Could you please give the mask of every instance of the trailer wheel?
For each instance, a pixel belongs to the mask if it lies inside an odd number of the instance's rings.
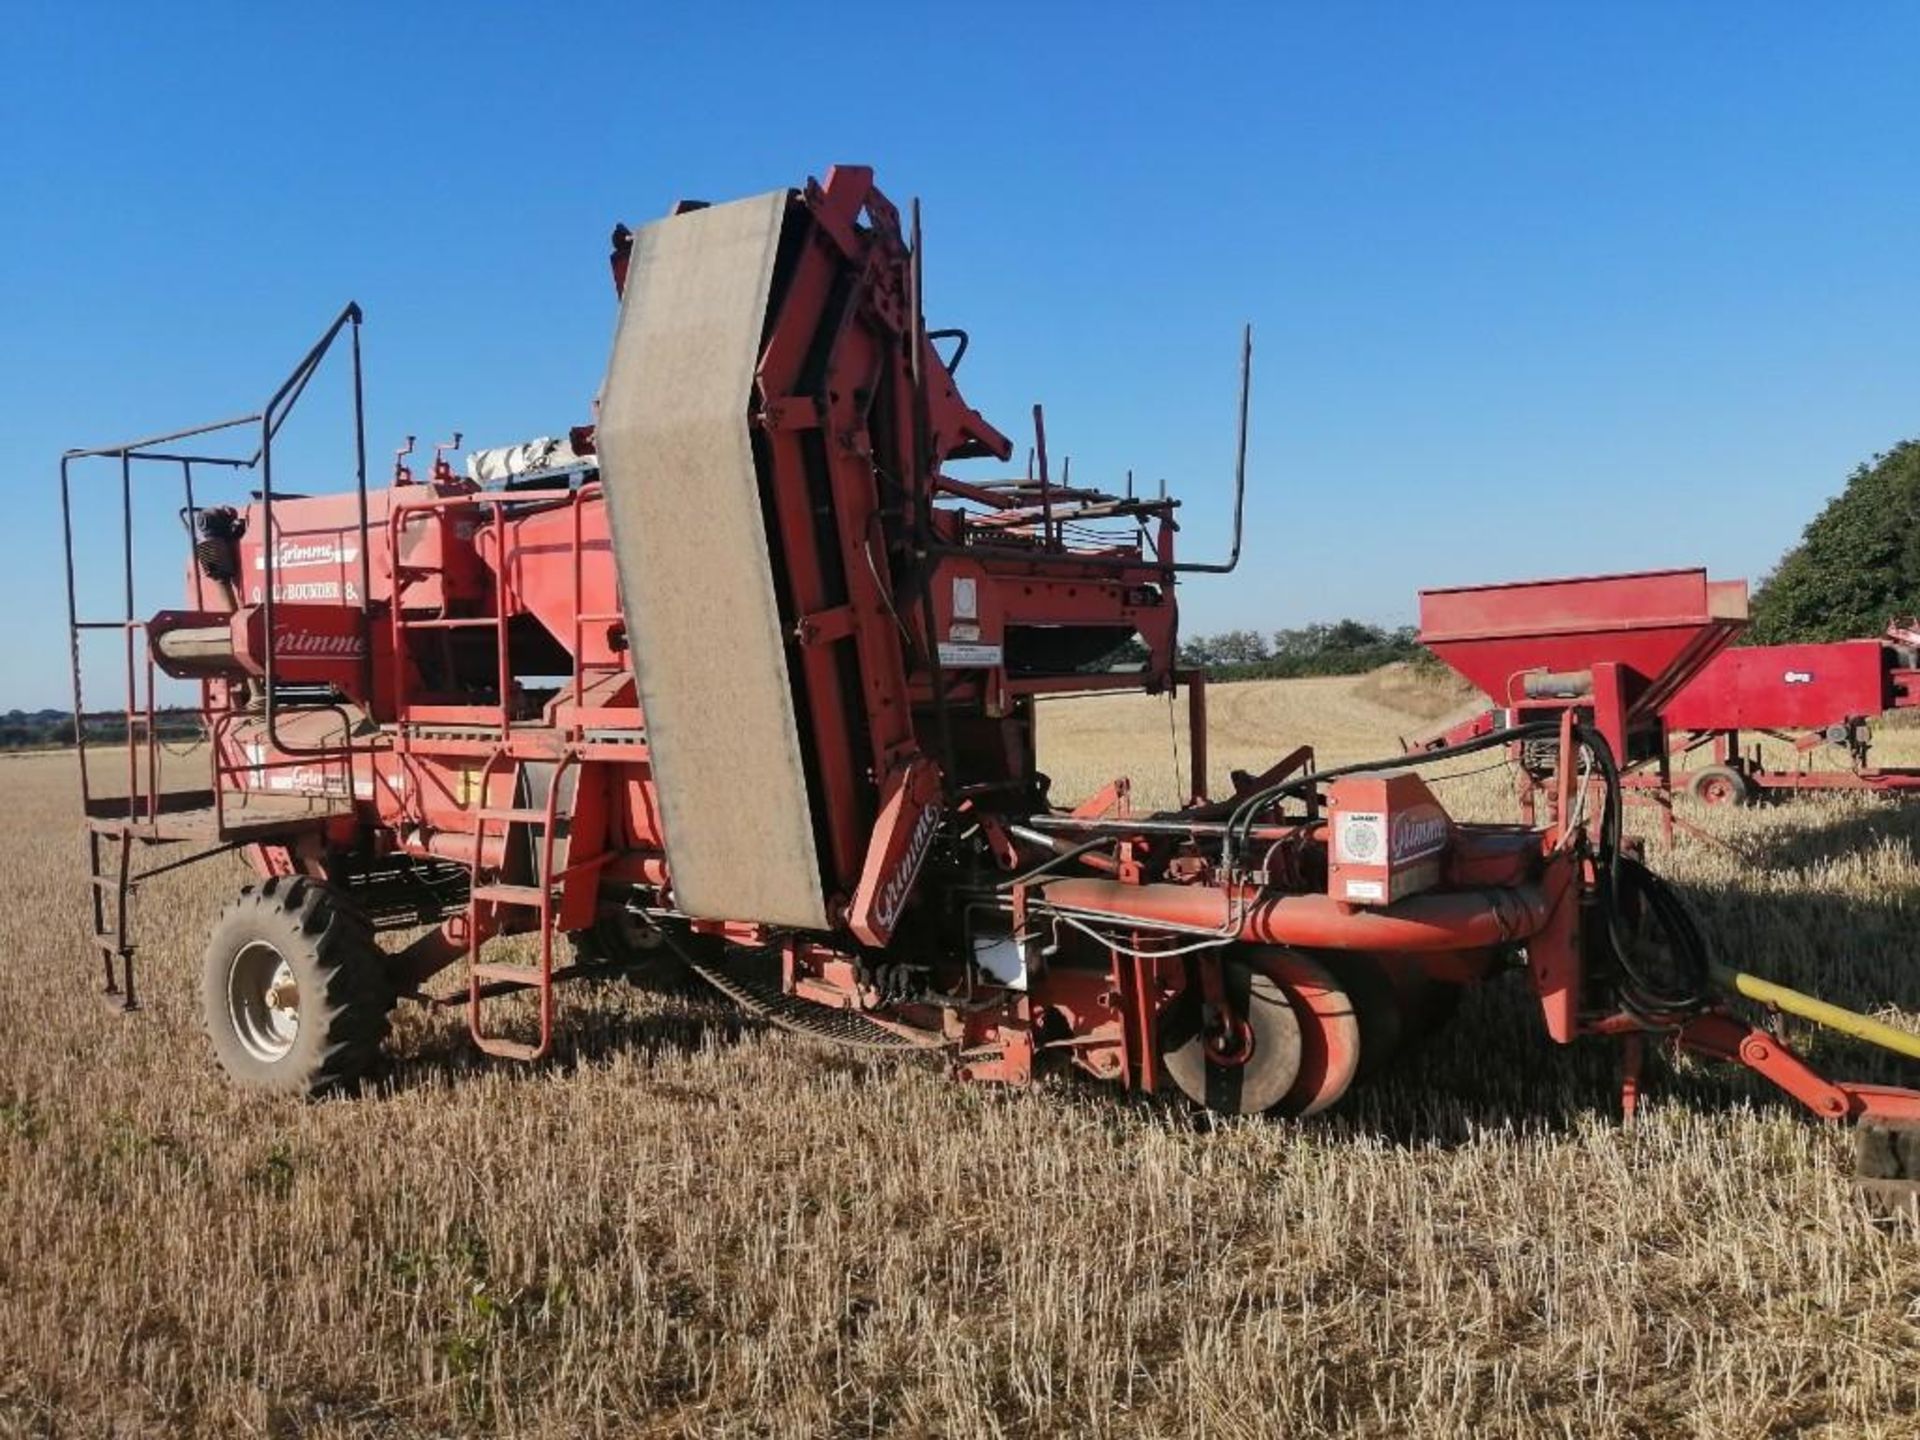
[[[1365,1079],[1380,1072],[1411,1037],[1412,1008],[1416,1001],[1415,986],[1426,978],[1416,970],[1395,966],[1364,952],[1319,952],[1316,956],[1351,999],[1359,1031],[1358,1059],[1354,1079]]]
[[[1199,984],[1194,982],[1161,1019],[1160,1041],[1162,1064],[1178,1089],[1192,1101],[1216,1113],[1246,1115],[1269,1111],[1286,1097],[1299,1075],[1302,1050],[1301,1027],[1285,990],[1267,974],[1237,956],[1220,961],[1222,989],[1245,1023],[1238,1034],[1208,1033],[1205,1026]]]
[[[1250,952],[1255,963],[1280,984],[1293,1006],[1301,1031],[1301,1065],[1293,1085],[1276,1108],[1282,1114],[1305,1117],[1325,1110],[1342,1098],[1358,1073],[1362,1044],[1361,1022],[1352,997],[1326,965],[1300,952],[1282,947],[1259,947]]]
[[[364,918],[327,886],[301,877],[273,877],[245,890],[216,923],[205,953],[202,974],[203,1017],[216,1057],[235,1082],[248,1089],[315,1097],[353,1084],[372,1064],[383,1041],[394,996],[381,953]]]
[[[1738,771],[1728,766],[1710,766],[1696,773],[1689,786],[1691,795],[1703,804],[1718,806],[1739,806],[1749,802],[1753,792],[1750,782]]]

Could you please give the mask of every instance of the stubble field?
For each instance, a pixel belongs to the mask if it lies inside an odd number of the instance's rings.
[[[245,878],[239,861],[218,861],[149,882],[141,898],[146,1009],[117,1018],[96,998],[70,756],[0,760],[9,806],[0,857],[0,1435],[859,1435],[1920,1435],[1920,1236],[1868,1222],[1849,1189],[1849,1144],[1734,1075],[1655,1064],[1651,1107],[1631,1133],[1616,1124],[1607,1055],[1551,1048],[1517,986],[1490,986],[1425,1050],[1317,1121],[1201,1125],[1174,1103],[1136,1101],[1065,1079],[1018,1094],[956,1086],[920,1063],[856,1057],[745,1023],[721,1001],[649,997],[617,984],[566,993],[561,1058],[537,1070],[476,1063],[456,1014],[402,1013],[379,1085],[318,1106],[245,1097],[222,1082],[199,1033],[194,987],[204,935]],[[1725,959],[1920,1028],[1920,965],[1912,941],[1920,810],[1833,799],[1765,810],[1691,815],[1719,838],[1650,854],[1688,892]],[[1325,680],[1220,686],[1212,693],[1215,781],[1311,740],[1325,765],[1381,753],[1428,722],[1377,681]],[[1043,721],[1043,761],[1067,796],[1131,770],[1144,804],[1173,798],[1182,714],[1135,698],[1062,702]],[[1508,777],[1477,756],[1440,792],[1458,815],[1494,819],[1510,812]],[[1911,1080],[1839,1044],[1815,1042],[1816,1056],[1852,1073]],[[1920,732],[1894,731],[1878,758],[1920,763]]]

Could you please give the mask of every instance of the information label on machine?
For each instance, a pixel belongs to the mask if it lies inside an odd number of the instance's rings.
[[[940,665],[949,668],[988,668],[1003,664],[1003,647],[996,644],[943,642],[938,647]]]
[[[1342,861],[1379,864],[1384,858],[1384,835],[1386,816],[1381,812],[1341,811],[1335,816],[1336,848],[1337,858]]]

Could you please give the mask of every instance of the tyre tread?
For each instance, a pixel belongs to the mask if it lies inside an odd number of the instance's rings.
[[[326,1004],[317,1016],[326,1040],[309,1051],[305,1069],[261,1085],[317,1098],[350,1088],[374,1065],[389,1029],[388,1017],[395,998],[369,921],[332,888],[302,876],[271,876],[244,888],[215,924],[208,948],[203,999],[203,1024],[229,1072],[245,1083],[250,1079],[229,1065],[215,1030],[226,1026],[224,997],[212,994],[212,974],[216,954],[249,935],[275,932],[305,942],[312,970],[317,971]],[[225,938],[233,929],[241,932],[232,943]]]

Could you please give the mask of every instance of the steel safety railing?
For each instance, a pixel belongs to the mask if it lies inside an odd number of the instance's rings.
[[[94,816],[85,759],[86,732],[90,721],[118,721],[122,723],[127,765],[127,821],[155,820],[159,812],[159,774],[158,733],[155,696],[155,666],[150,653],[146,655],[143,673],[138,658],[143,647],[136,637],[147,628],[144,621],[76,621],[76,632],[121,630],[125,639],[126,703],[122,710],[82,711],[77,693],[74,720],[75,745],[82,757],[83,798],[89,818]],[[137,676],[144,673],[144,699],[140,699]],[[144,791],[140,783],[143,770],[147,779]]]
[[[586,659],[588,625],[624,623],[621,612],[586,612],[585,561],[588,544],[584,527],[585,506],[601,498],[600,486],[592,483],[564,489],[408,494],[395,490],[386,520],[388,547],[393,558],[394,592],[388,618],[392,640],[390,680],[401,750],[409,752],[415,730],[439,724],[475,724],[493,727],[504,744],[514,723],[511,622],[520,611],[507,525],[511,512],[565,504],[571,509],[568,562],[572,575],[571,672],[568,682],[576,712],[571,738],[579,739],[584,727],[578,716],[585,706],[587,672],[596,668],[620,668],[613,663],[599,665]],[[490,606],[484,613],[452,614],[444,571],[401,563],[403,535],[413,517],[483,508],[488,512],[474,536],[490,535],[497,559]],[[492,704],[419,704],[410,699],[412,654],[404,638],[409,631],[445,632],[491,629],[494,637],[495,694]],[[408,615],[402,592],[410,584],[437,574],[443,578],[437,613]]]
[[[133,480],[135,463],[178,467],[191,561],[194,527],[201,510],[195,491],[195,470],[258,471],[263,518],[262,599],[267,637],[262,690],[266,734],[271,745],[293,755],[302,747],[283,744],[278,729],[281,700],[276,689],[274,627],[278,538],[273,516],[273,447],[280,430],[342,333],[350,335],[360,566],[359,602],[365,624],[369,604],[364,400],[360,337],[363,313],[356,302],[346,305],[259,411],[112,445],[71,449],[60,457],[60,481],[71,688],[83,811],[92,815],[95,805],[88,752],[82,637],[91,631],[120,631],[124,636],[125,688],[123,714],[129,755],[129,821],[139,821],[142,802],[150,821],[160,813],[153,659],[147,654],[145,700],[140,697],[137,647],[148,622],[136,613]],[[73,518],[74,483],[79,463],[100,458],[119,461],[121,596],[124,614],[111,619],[83,617],[79,609]],[[181,443],[258,427],[258,444],[251,456],[202,454],[200,446],[180,450]],[[210,784],[217,797],[222,775],[217,744],[210,759]],[[196,564],[193,568],[196,604],[205,607],[204,582]],[[138,782],[143,757],[149,778],[144,794]],[[364,662],[370,691],[372,661],[370,645]],[[144,747],[134,739],[136,730],[145,736]],[[206,682],[202,682],[202,709],[206,706]]]
[[[216,828],[223,834],[229,826],[228,795],[236,791],[251,795],[270,795],[282,790],[266,777],[280,771],[318,773],[318,785],[284,787],[286,793],[310,797],[315,788],[326,798],[351,803],[354,797],[352,723],[342,714],[341,738],[338,746],[316,747],[314,754],[291,754],[281,758],[269,758],[262,750],[247,754],[244,741],[236,740],[234,732],[253,717],[230,712],[215,717],[209,732],[215,777],[212,789]]]

